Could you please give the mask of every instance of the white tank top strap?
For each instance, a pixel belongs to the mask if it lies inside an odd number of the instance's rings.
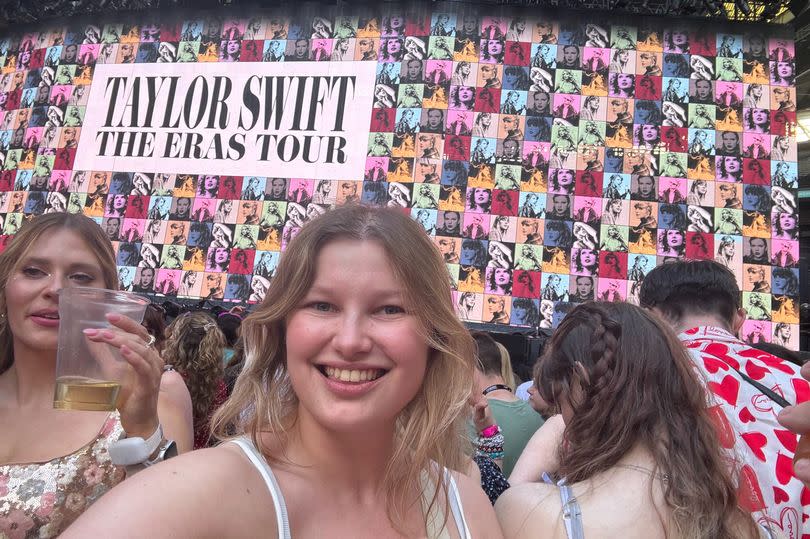
[[[449,487],[448,497],[451,511],[458,530],[459,537],[462,539],[472,539],[472,536],[467,525],[459,492],[456,481],[446,468],[445,472]]]
[[[232,440],[245,454],[264,479],[273,501],[276,516],[278,532],[278,539],[291,539],[291,535],[288,516],[285,502],[281,490],[275,477],[270,467],[264,458],[255,446],[250,438],[246,437],[236,439]]]

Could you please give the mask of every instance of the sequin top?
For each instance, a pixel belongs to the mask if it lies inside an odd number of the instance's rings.
[[[125,478],[125,469],[112,464],[107,447],[122,436],[123,431],[118,413],[114,412],[108,417],[98,435],[87,444],[73,453],[42,463],[13,464],[0,466],[0,539],[51,538],[60,534],[92,503]]]

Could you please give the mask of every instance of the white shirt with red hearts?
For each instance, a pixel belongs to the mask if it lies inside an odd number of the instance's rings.
[[[691,355],[695,366],[705,379],[710,401],[710,416],[717,430],[720,444],[729,452],[739,473],[738,497],[741,507],[751,511],[757,522],[781,529],[788,539],[800,539],[805,531],[810,535],[810,523],[804,524],[805,519],[810,519],[810,493],[794,475],[792,461],[799,438],[777,423],[777,416],[782,407],[740,376],[733,367],[760,383],[793,404],[810,400],[810,384],[800,376],[798,366],[767,353],[753,348],[722,328],[703,326],[686,330],[678,336]]]

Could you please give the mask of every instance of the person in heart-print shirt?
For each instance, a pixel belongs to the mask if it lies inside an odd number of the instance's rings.
[[[794,459],[794,474],[804,483],[806,487],[810,488],[810,400],[806,402],[785,408],[779,415],[779,422],[784,426],[793,432],[805,436],[800,441]],[[801,375],[810,382],[810,363],[805,363],[800,370]]]
[[[695,368],[703,375],[710,398],[710,409],[721,446],[728,450],[733,465],[739,472],[738,502],[742,507],[752,512],[757,521],[778,529],[789,539],[799,539],[810,532],[810,524],[803,524],[810,515],[810,492],[794,474],[792,462],[799,437],[778,423],[777,416],[785,406],[810,400],[810,384],[799,375],[799,367],[768,353],[754,349],[736,336],[746,317],[746,312],[741,307],[741,294],[732,271],[713,261],[702,260],[667,264],[655,268],[646,276],[640,292],[640,304],[666,318],[679,333],[680,340],[691,354]]]

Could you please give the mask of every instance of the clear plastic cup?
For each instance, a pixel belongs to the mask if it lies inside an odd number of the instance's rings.
[[[85,287],[72,287],[59,290],[59,325],[54,408],[70,410],[114,411],[123,379],[129,372],[126,360],[122,357],[118,349],[105,343],[90,341],[82,331],[89,328],[103,329],[112,327],[106,318],[108,313],[116,313],[126,316],[140,323],[150,302],[146,298],[127,292]]]

